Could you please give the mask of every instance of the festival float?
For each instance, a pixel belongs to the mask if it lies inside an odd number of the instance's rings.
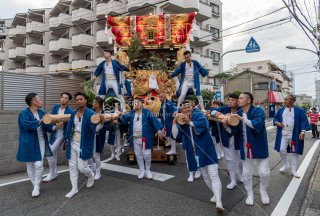
[[[140,96],[145,100],[144,107],[149,109],[157,116],[159,112],[161,104],[160,100],[157,96],[159,92],[165,92],[170,100],[176,93],[176,79],[168,79],[168,73],[173,72],[176,67],[184,61],[183,53],[189,45],[189,38],[193,23],[195,19],[195,13],[190,13],[186,14],[172,14],[158,15],[136,16],[106,16],[106,31],[109,42],[113,39],[115,43],[115,56],[121,64],[130,66],[130,71],[126,72],[126,76],[132,81],[134,96]],[[171,164],[175,163],[178,155],[166,155],[166,151],[162,142],[156,137],[152,157],[152,161],[167,161]],[[134,152],[130,151],[127,156],[129,162],[135,161]]]

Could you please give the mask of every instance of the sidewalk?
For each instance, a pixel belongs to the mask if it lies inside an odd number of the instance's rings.
[[[313,173],[311,177],[307,193],[306,194],[304,202],[300,210],[299,216],[319,216],[320,214],[320,157],[319,155],[318,160]]]

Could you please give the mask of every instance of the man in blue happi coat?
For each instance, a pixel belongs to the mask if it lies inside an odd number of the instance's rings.
[[[277,130],[275,144],[275,150],[279,152],[283,165],[280,169],[280,172],[284,172],[290,169],[290,165],[287,158],[289,152],[291,155],[291,173],[294,177],[299,178],[301,177],[297,173],[299,155],[303,155],[304,145],[304,141],[305,131],[310,129],[310,125],[308,121],[307,117],[303,109],[294,106],[295,98],[293,95],[287,95],[285,98],[285,107],[279,109],[276,113],[273,120],[274,124],[277,126]]]
[[[41,109],[42,103],[39,96],[35,93],[30,93],[25,97],[25,101],[28,107],[20,112],[18,117],[19,133],[19,146],[16,158],[18,161],[26,163],[28,175],[33,185],[32,197],[38,197],[40,194],[40,185],[44,168],[43,167],[43,162],[44,156],[52,156],[47,135],[47,132],[51,132],[58,129],[62,127],[61,123],[54,126],[51,124],[47,125],[42,122],[42,119],[45,114],[45,111]]]
[[[100,87],[98,95],[104,98],[110,88],[113,89],[114,92],[117,98],[119,98],[122,111],[125,112],[125,101],[122,95],[121,94],[121,76],[120,72],[125,71],[129,71],[129,69],[125,66],[121,64],[117,61],[111,58],[112,52],[111,50],[104,50],[104,54],[105,60],[102,61],[99,65],[94,73],[94,81],[102,72],[102,78]]]
[[[187,50],[183,53],[185,60],[185,62],[181,63],[178,67],[169,77],[170,78],[175,77],[181,74],[180,84],[179,86],[179,90],[177,93],[179,96],[177,107],[181,107],[180,106],[190,88],[195,92],[193,93],[197,96],[199,103],[201,107],[201,111],[205,111],[203,99],[201,95],[200,82],[200,73],[202,77],[206,77],[208,73],[208,72],[198,61],[194,60],[191,59],[191,52]]]
[[[121,116],[119,119],[120,122],[126,125],[130,124],[129,125],[129,143],[130,147],[133,147],[139,168],[140,172],[137,178],[141,179],[145,177],[148,179],[152,179],[153,177],[151,171],[151,150],[153,149],[155,132],[162,140],[163,136],[161,130],[163,127],[160,122],[150,110],[142,107],[144,101],[141,97],[136,97],[134,101],[134,110],[133,110],[126,114]]]
[[[58,176],[57,169],[57,155],[58,151],[61,147],[65,141],[64,134],[66,130],[66,128],[64,124],[63,123],[62,128],[61,128],[51,133],[50,138],[50,146],[53,156],[48,156],[47,158],[50,170],[48,176],[41,181],[44,182],[49,182],[53,180]],[[70,114],[72,113],[72,109],[68,105],[69,101],[73,98],[71,94],[67,92],[63,92],[60,96],[60,103],[55,105],[54,106],[51,111],[51,114],[55,115]]]

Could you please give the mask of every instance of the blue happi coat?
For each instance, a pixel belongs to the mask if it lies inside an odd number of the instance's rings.
[[[93,154],[94,144],[94,137],[96,133],[96,125],[91,122],[91,116],[95,114],[95,112],[86,107],[81,120],[82,124],[81,130],[80,151],[80,155],[79,157],[84,160],[88,160],[88,159],[92,158]],[[67,160],[69,160],[71,155],[71,146],[74,130],[74,119],[77,112],[77,110],[73,112],[72,112],[71,116],[68,122],[65,137],[67,143],[66,148],[66,156]]]
[[[58,114],[59,110],[61,106],[61,104],[58,104],[54,105],[54,106],[51,111],[51,114]],[[56,132],[52,132],[50,135],[50,144],[52,145],[54,143],[55,139]],[[65,114],[70,114],[74,111],[68,106],[66,106],[64,113]],[[64,132],[63,134],[67,133],[66,132],[66,124],[64,124],[64,129],[63,127]]]
[[[254,128],[255,129],[253,129],[246,125],[246,127],[247,143],[243,143],[243,125],[241,120],[239,125],[241,133],[241,137],[240,141],[243,146],[245,150],[246,154],[245,158],[248,158],[248,153],[246,145],[248,142],[251,146],[253,155],[253,159],[261,159],[268,158],[269,156],[268,148],[267,133],[265,125],[265,114],[263,110],[259,107],[251,106],[247,114],[248,121],[249,120],[250,120]],[[241,116],[243,116],[243,110],[241,107],[238,113]]]
[[[194,68],[194,86],[196,89],[196,96],[200,96],[201,95],[200,82],[199,72],[203,77],[207,76],[208,72],[198,61],[194,60],[192,60],[192,61]],[[181,73],[181,76],[179,88],[177,92],[177,95],[180,95],[182,86],[184,82],[185,76],[185,72],[186,62],[182,62],[178,67],[170,76],[170,78],[177,76]]]
[[[151,149],[153,148],[154,140],[154,134],[163,128],[163,126],[161,123],[150,110],[143,108],[142,109],[142,113],[141,117],[142,123],[142,137],[147,139],[146,140],[146,149]],[[124,124],[130,124],[129,127],[129,138],[128,142],[130,147],[133,147],[133,123],[136,111],[134,110],[133,110],[128,113],[124,115],[119,118],[120,122]]]
[[[203,113],[195,111],[193,111],[191,119],[195,127],[186,124],[184,125],[177,125],[179,131],[177,136],[182,136],[182,142],[183,148],[186,152],[188,167],[189,171],[195,171],[199,168],[218,163],[218,161],[213,141],[209,132],[208,123],[207,119]],[[191,127],[195,150],[196,155],[199,156],[199,167],[197,164],[193,150],[192,142],[191,137],[190,127]]]
[[[100,88],[98,94],[101,95],[106,95],[106,87],[105,83],[106,79],[105,72],[105,66],[106,60],[103,60],[98,66],[94,74],[96,77],[100,75],[102,72],[102,78]],[[120,71],[129,71],[129,69],[125,66],[121,64],[117,61],[116,60],[112,60],[112,66],[118,85],[118,94],[122,93],[121,92],[120,79]]]
[[[177,110],[177,108],[173,103],[173,102],[167,99],[165,101],[165,108],[164,115],[166,116],[163,116],[163,106],[164,104],[162,102],[160,109],[159,114],[161,122],[167,130],[166,137],[171,137],[172,131],[173,116],[174,112],[178,111]]]
[[[104,148],[106,136],[106,132],[109,127],[109,122],[105,122],[103,125],[103,127],[99,130],[100,131],[96,133],[96,144],[95,142],[96,148],[96,152],[101,153],[102,153]],[[102,114],[105,113],[102,109]]]
[[[292,140],[296,142],[296,151],[297,152],[293,152],[301,155],[303,154],[304,146],[304,140],[299,140],[299,135],[303,129],[304,131],[310,130],[310,125],[306,115],[303,109],[296,107],[294,107],[294,126],[293,131]],[[277,127],[277,130],[274,149],[279,152],[280,150],[282,134],[282,127]],[[283,113],[285,109],[285,107],[281,107],[276,113],[274,117],[273,122],[276,123],[276,122],[283,123]],[[291,148],[287,148],[287,153],[293,153],[291,152]]]
[[[233,135],[235,140],[234,146],[235,144],[235,150],[240,150],[242,146],[240,143],[241,132],[239,127],[240,127],[239,125],[234,127],[233,126],[229,126],[231,129],[231,133],[228,132],[222,124],[223,123],[219,123],[219,127],[221,136],[222,145],[227,148],[229,148],[229,137],[230,139]],[[231,112],[231,108],[227,106],[221,106],[223,107],[213,108],[209,111],[211,112],[214,110],[215,110],[223,114],[230,114]]]
[[[50,149],[48,139],[47,132],[52,132],[53,126],[52,124],[48,125],[42,123],[39,125],[39,120],[36,120],[32,112],[28,107],[19,113],[18,121],[19,131],[19,146],[18,151],[16,157],[18,161],[23,162],[30,162],[41,161],[42,159],[40,147],[38,137],[37,130],[38,126],[42,127],[45,143],[45,152],[44,156],[52,156],[52,153]],[[46,114],[44,110],[39,109],[37,110],[40,120]]]

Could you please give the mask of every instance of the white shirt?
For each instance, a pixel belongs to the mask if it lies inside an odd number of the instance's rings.
[[[133,137],[136,138],[142,138],[142,111],[139,116],[136,112],[135,114],[133,122]],[[138,120],[139,117],[139,122]]]
[[[189,63],[186,63],[185,70],[185,79],[190,81],[194,80],[194,67],[193,62],[191,62],[191,66]]]
[[[45,142],[44,137],[43,128],[42,130],[41,124],[37,127],[37,131],[38,139],[39,143],[43,143]],[[40,120],[39,114],[37,112],[35,115],[34,113],[34,118],[38,120]]]
[[[83,118],[82,120],[83,116],[81,118],[81,122],[80,122],[78,117],[76,116],[75,115],[74,122],[74,132],[78,132],[81,133],[81,129]]]
[[[294,108],[288,108],[286,107],[282,115],[283,120],[283,124],[284,126],[282,132],[283,135],[291,135],[293,131],[294,123]]]
[[[106,78],[106,80],[115,80],[116,78],[114,74],[113,67],[112,68],[112,63],[111,61],[108,65],[107,63],[107,61],[105,64],[104,71]]]

